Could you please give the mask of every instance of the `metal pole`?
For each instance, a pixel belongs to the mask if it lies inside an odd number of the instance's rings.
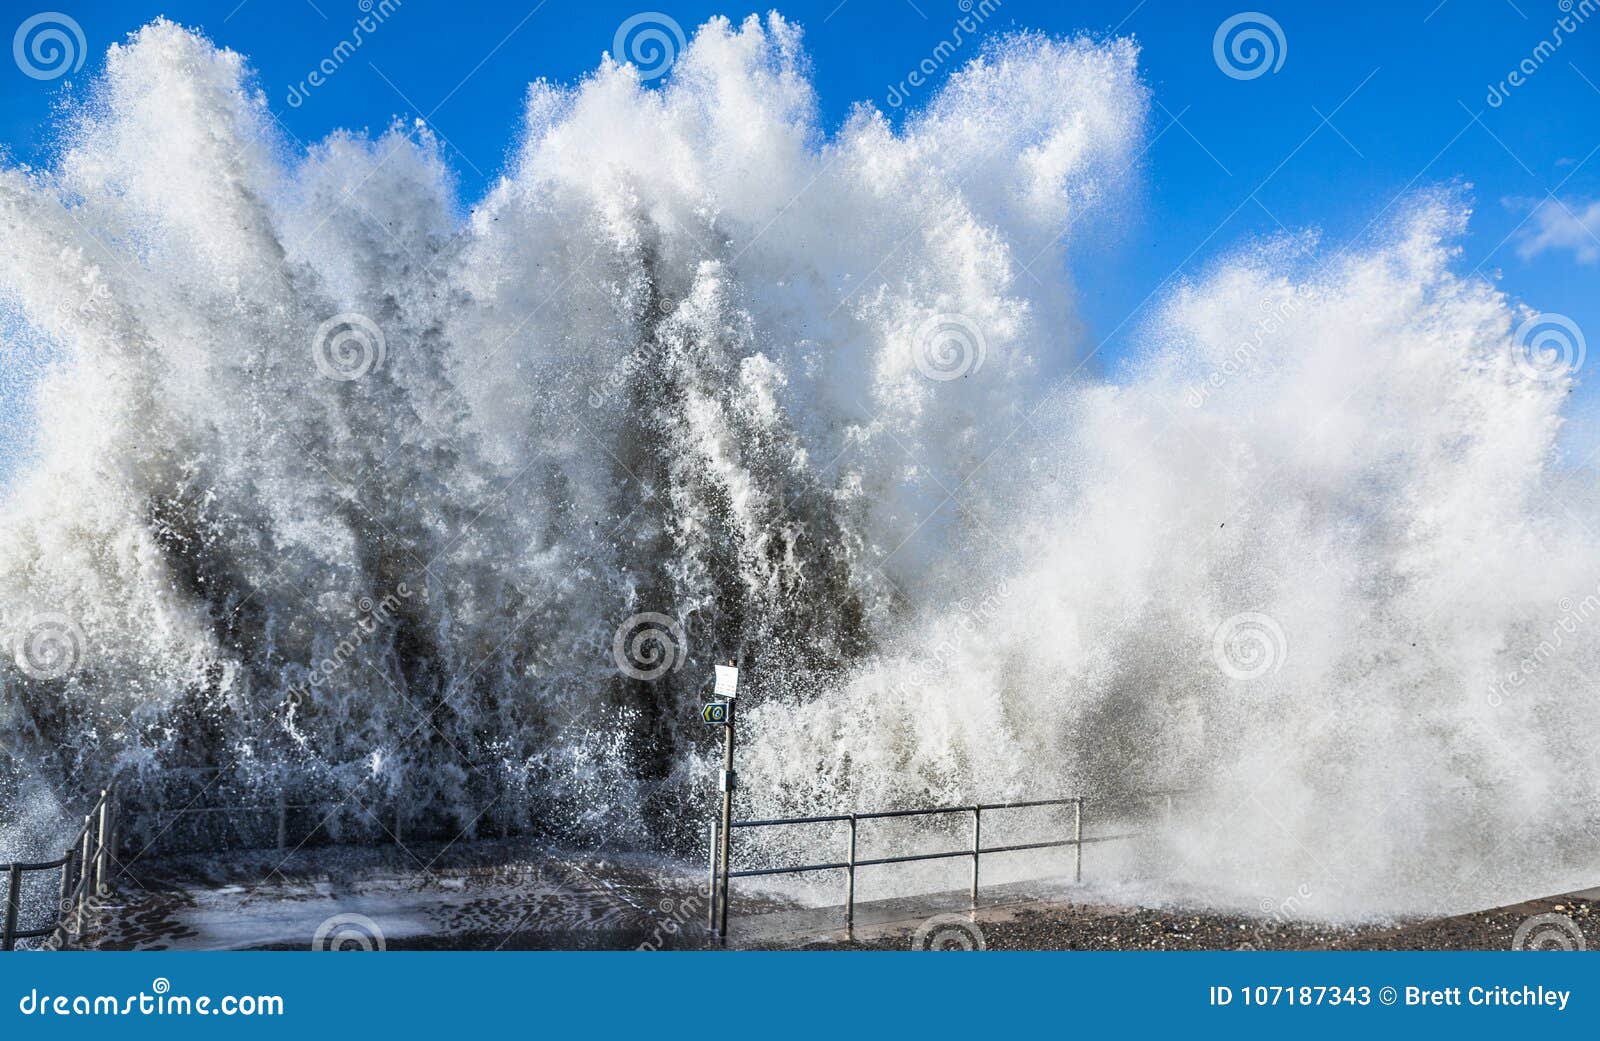
[[[979,867],[981,844],[981,807],[974,804],[973,839],[973,852],[970,901],[972,909],[976,910],[978,903],[979,881]]]
[[[726,700],[727,710],[724,738],[724,763],[722,777],[722,795],[720,841],[720,855],[721,871],[718,902],[718,936],[722,945],[726,946],[731,845],[733,791],[736,783],[734,767],[735,713],[735,700],[730,698]]]
[[[108,850],[107,849],[109,806],[108,792],[102,789],[99,807],[96,864],[96,893],[103,894],[107,891],[106,884]]]
[[[93,873],[90,845],[93,819],[91,815],[85,815],[81,844],[81,853],[79,861],[79,873],[78,886],[79,902],[78,915],[79,933],[83,931],[83,923],[87,920]]]
[[[0,950],[9,951],[14,950],[15,935],[17,931],[17,919],[19,909],[22,871],[19,864],[13,863],[9,865],[8,891],[4,919],[3,932],[0,932]]]
[[[854,940],[853,918],[855,890],[855,866],[857,842],[857,817],[851,813],[849,820],[847,859],[847,888],[845,905],[846,913],[846,940]]]
[[[280,852],[286,848],[286,797],[281,782],[276,798],[276,847]]]
[[[112,871],[109,888],[115,885],[121,873],[119,857],[120,845],[120,805],[117,801],[115,783],[107,791],[109,820],[107,844],[107,857],[108,869]]]
[[[72,893],[74,885],[74,871],[77,855],[76,843],[64,852],[56,919],[56,928],[49,941],[64,947],[70,942],[74,931],[75,906],[72,902]]]
[[[1074,883],[1081,883],[1082,877],[1082,848],[1083,826],[1083,798],[1079,797],[1074,800]]]
[[[59,918],[65,918],[68,914],[68,903],[72,888],[72,878],[75,854],[75,848],[68,848],[65,852],[61,872],[57,910]]]
[[[717,924],[718,838],[718,821],[713,818],[709,830],[709,868],[707,893],[709,902],[708,915],[708,932],[715,934]]]

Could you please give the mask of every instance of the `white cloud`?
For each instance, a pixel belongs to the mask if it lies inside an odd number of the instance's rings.
[[[1517,252],[1525,261],[1548,251],[1570,251],[1577,262],[1587,264],[1600,263],[1600,199],[1585,199],[1574,197],[1562,200],[1550,197],[1536,203],[1526,199],[1507,199],[1506,204],[1514,209],[1533,204],[1532,214],[1517,234]]]

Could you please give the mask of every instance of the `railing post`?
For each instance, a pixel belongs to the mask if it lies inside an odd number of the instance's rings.
[[[22,872],[19,863],[11,863],[8,869],[8,887],[3,928],[0,932],[0,950],[13,951],[14,947],[21,893],[21,882]]]
[[[106,891],[108,856],[107,842],[108,838],[109,806],[108,791],[102,789],[98,811],[98,829],[95,874],[95,893],[103,896]]]
[[[981,829],[981,806],[975,804],[972,808],[974,814],[972,838],[973,843],[970,902],[971,908],[975,911],[978,905],[978,899],[980,875]]]
[[[76,842],[64,851],[56,920],[56,930],[51,934],[49,942],[58,945],[57,949],[66,947],[72,939],[76,906],[72,900],[74,885],[74,871],[77,855]]]
[[[712,818],[709,829],[709,855],[708,896],[709,900],[708,915],[708,932],[715,933],[717,920],[717,874],[718,852],[718,826],[716,818]]]
[[[65,852],[61,872],[57,910],[59,917],[64,918],[69,914],[69,901],[72,891],[72,879],[76,848],[68,848]]]
[[[849,818],[849,826],[847,856],[847,887],[845,904],[846,918],[846,940],[854,940],[854,926],[855,866],[857,842],[857,818],[853,812]]]
[[[93,815],[86,815],[84,820],[79,861],[78,908],[78,932],[82,932],[88,915],[93,873],[90,847],[92,835]]]
[[[111,875],[108,887],[115,886],[121,873],[119,867],[121,821],[120,820],[120,806],[116,797],[116,787],[113,783],[108,789],[107,795],[109,819],[107,846],[107,862]]]
[[[1074,883],[1081,883],[1082,877],[1082,849],[1084,800],[1081,796],[1074,799]]]

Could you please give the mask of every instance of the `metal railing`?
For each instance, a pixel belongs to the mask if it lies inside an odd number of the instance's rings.
[[[104,789],[88,814],[78,835],[59,859],[34,863],[16,862],[0,865],[7,878],[3,925],[0,929],[0,950],[13,951],[18,940],[56,937],[59,944],[64,945],[83,933],[95,899],[109,894],[113,880],[111,868],[116,848],[116,806],[112,789]],[[23,883],[25,874],[60,871],[56,921],[44,927],[24,929],[18,927],[23,895]]]
[[[125,785],[122,793],[123,841],[146,856],[239,849],[283,850],[346,840],[373,845],[456,838],[461,830],[459,819],[447,824],[419,814],[414,801],[398,795],[362,794],[362,783],[350,784],[329,775],[292,778],[286,775],[248,778],[217,767],[168,768],[160,776]],[[490,813],[490,809],[511,807],[502,788],[483,811],[464,811],[463,819],[473,821],[480,832],[490,830],[503,837],[522,824]],[[465,761],[467,770],[488,772],[494,766]]]
[[[346,800],[334,799],[290,802],[280,791],[272,803],[249,803],[195,806],[138,808],[129,812],[130,821],[137,821],[144,831],[133,829],[132,833],[137,836],[146,832],[153,834],[148,844],[153,847],[181,821],[199,819],[211,814],[222,814],[222,823],[232,826],[249,848],[270,848],[283,851],[294,845],[306,845],[319,830],[323,830],[332,814],[322,814],[323,810],[334,810],[346,804]],[[240,823],[255,816],[270,824],[269,839],[253,840]],[[289,825],[290,815],[308,813],[314,818],[309,827],[291,831]],[[388,833],[393,842],[400,843],[401,813],[397,808],[393,813],[392,831]],[[300,836],[291,844],[291,836]]]
[[[845,860],[803,865],[731,870],[731,853],[718,876],[718,826],[714,820],[711,826],[711,906],[709,920],[712,932],[719,932],[718,892],[727,893],[727,879],[840,870],[845,872],[844,917],[847,938],[854,939],[855,877],[857,868],[957,858],[971,858],[970,906],[977,908],[982,855],[1073,846],[1073,881],[1082,881],[1082,847],[1087,844],[1124,839],[1130,835],[1110,835],[1085,838],[1083,834],[1085,799],[1080,796],[1067,798],[761,820],[733,821],[732,829],[835,823],[849,823]],[[857,833],[859,821],[944,815],[972,814],[972,844],[966,849],[861,859],[857,857]],[[986,847],[982,843],[982,825],[984,812],[1058,806],[1073,806],[1072,838]],[[726,942],[725,931],[720,938]]]
[[[171,852],[209,851],[221,848],[287,848],[292,844],[304,844],[326,821],[321,812],[340,805],[343,799],[290,799],[285,788],[239,792],[217,785],[227,772],[217,767],[186,767],[167,770],[156,785],[143,778],[124,795],[125,839],[142,854],[160,855]],[[314,821],[309,828],[290,828],[291,817],[309,813]],[[199,801],[215,789],[216,798],[202,805]]]

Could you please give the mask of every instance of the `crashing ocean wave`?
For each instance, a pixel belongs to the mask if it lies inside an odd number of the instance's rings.
[[[1578,678],[1600,665],[1600,552],[1584,538],[1594,493],[1557,467],[1554,445],[1571,376],[1528,342],[1528,313],[1450,265],[1466,208],[1454,195],[1423,195],[1359,251],[1287,239],[1237,253],[1173,293],[1146,326],[1143,360],[1115,384],[1092,377],[1069,272],[1072,245],[1117,222],[1141,156],[1147,99],[1128,40],[1000,38],[898,127],[867,106],[824,133],[795,27],[776,17],[706,24],[658,83],[610,59],[577,86],[532,85],[521,143],[504,177],[466,214],[429,131],[398,126],[373,139],[342,133],[293,155],[239,56],[163,20],[114,47],[90,100],[73,111],[49,169],[0,168],[0,320],[15,351],[44,337],[57,354],[36,392],[36,444],[0,516],[0,588],[10,653],[0,664],[0,760],[13,836],[38,827],[54,797],[110,777],[153,800],[178,777],[196,799],[287,791],[339,805],[335,836],[544,830],[687,849],[710,769],[697,705],[712,663],[736,659],[747,671],[742,796],[763,813],[1079,791],[1097,797],[1174,786],[1196,792],[1138,869],[1206,883],[1222,903],[1313,890],[1302,912],[1330,917],[1484,903],[1566,873],[1591,854],[1594,727]]]

